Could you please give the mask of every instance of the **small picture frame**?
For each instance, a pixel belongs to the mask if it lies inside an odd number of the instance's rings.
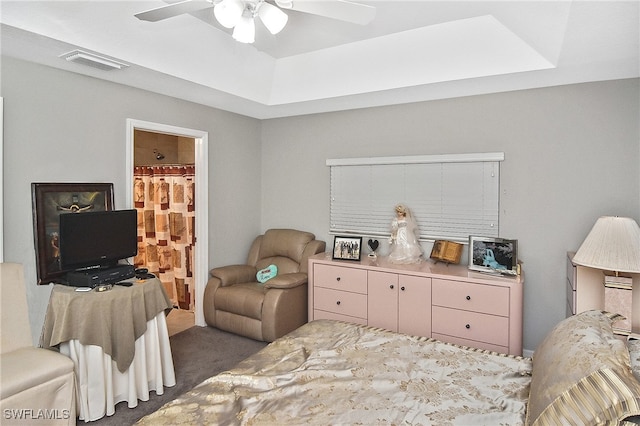
[[[517,240],[489,237],[469,236],[469,269],[484,272],[499,273],[507,275],[517,275]]]
[[[362,237],[340,236],[335,236],[334,241],[332,257],[335,260],[344,260],[359,261],[361,257]]]

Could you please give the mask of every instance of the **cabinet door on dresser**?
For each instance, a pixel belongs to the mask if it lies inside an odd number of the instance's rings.
[[[368,326],[378,327],[393,331],[398,331],[398,274],[372,271],[368,271]]]
[[[431,294],[432,290],[431,283],[431,278],[403,275],[399,275],[399,309],[398,313],[399,317],[399,330],[400,332],[412,335],[430,337],[432,332],[431,311]]]
[[[431,332],[431,278],[411,276],[392,273],[373,271],[368,271],[368,325],[413,335],[430,336]]]

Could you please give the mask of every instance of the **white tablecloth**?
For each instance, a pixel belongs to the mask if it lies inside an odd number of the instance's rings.
[[[166,322],[165,312],[161,312],[155,317],[148,321],[146,332],[135,341],[135,356],[129,368],[122,374],[118,369],[116,363],[100,346],[90,345],[83,345],[76,339],[61,343],[60,352],[70,357],[74,361],[76,371],[78,415],[80,420],[92,421],[115,413],[115,404],[126,400],[129,408],[137,407],[138,400],[148,401],[150,390],[161,396],[164,392],[164,388],[176,385],[175,375]]]

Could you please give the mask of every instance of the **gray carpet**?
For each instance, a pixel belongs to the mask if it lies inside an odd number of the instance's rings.
[[[215,329],[216,328],[194,326],[169,338],[170,339],[177,384],[173,387],[164,389],[164,394],[160,396],[151,391],[149,401],[139,401],[138,406],[132,409],[128,408],[126,402],[117,403],[115,414],[89,423],[78,421],[77,425],[116,426],[131,425],[144,416],[156,410],[160,407],[211,376],[230,369],[242,360],[265,347],[266,343],[253,340]]]

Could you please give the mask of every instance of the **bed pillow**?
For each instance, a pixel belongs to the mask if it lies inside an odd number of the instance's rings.
[[[616,338],[613,333],[612,323],[622,318],[620,315],[599,311],[587,311],[563,320],[548,334],[533,355],[533,368],[526,424],[533,426],[548,424],[582,424],[595,425],[618,421],[632,415],[640,415],[640,385],[631,372],[629,354],[624,341]]]

